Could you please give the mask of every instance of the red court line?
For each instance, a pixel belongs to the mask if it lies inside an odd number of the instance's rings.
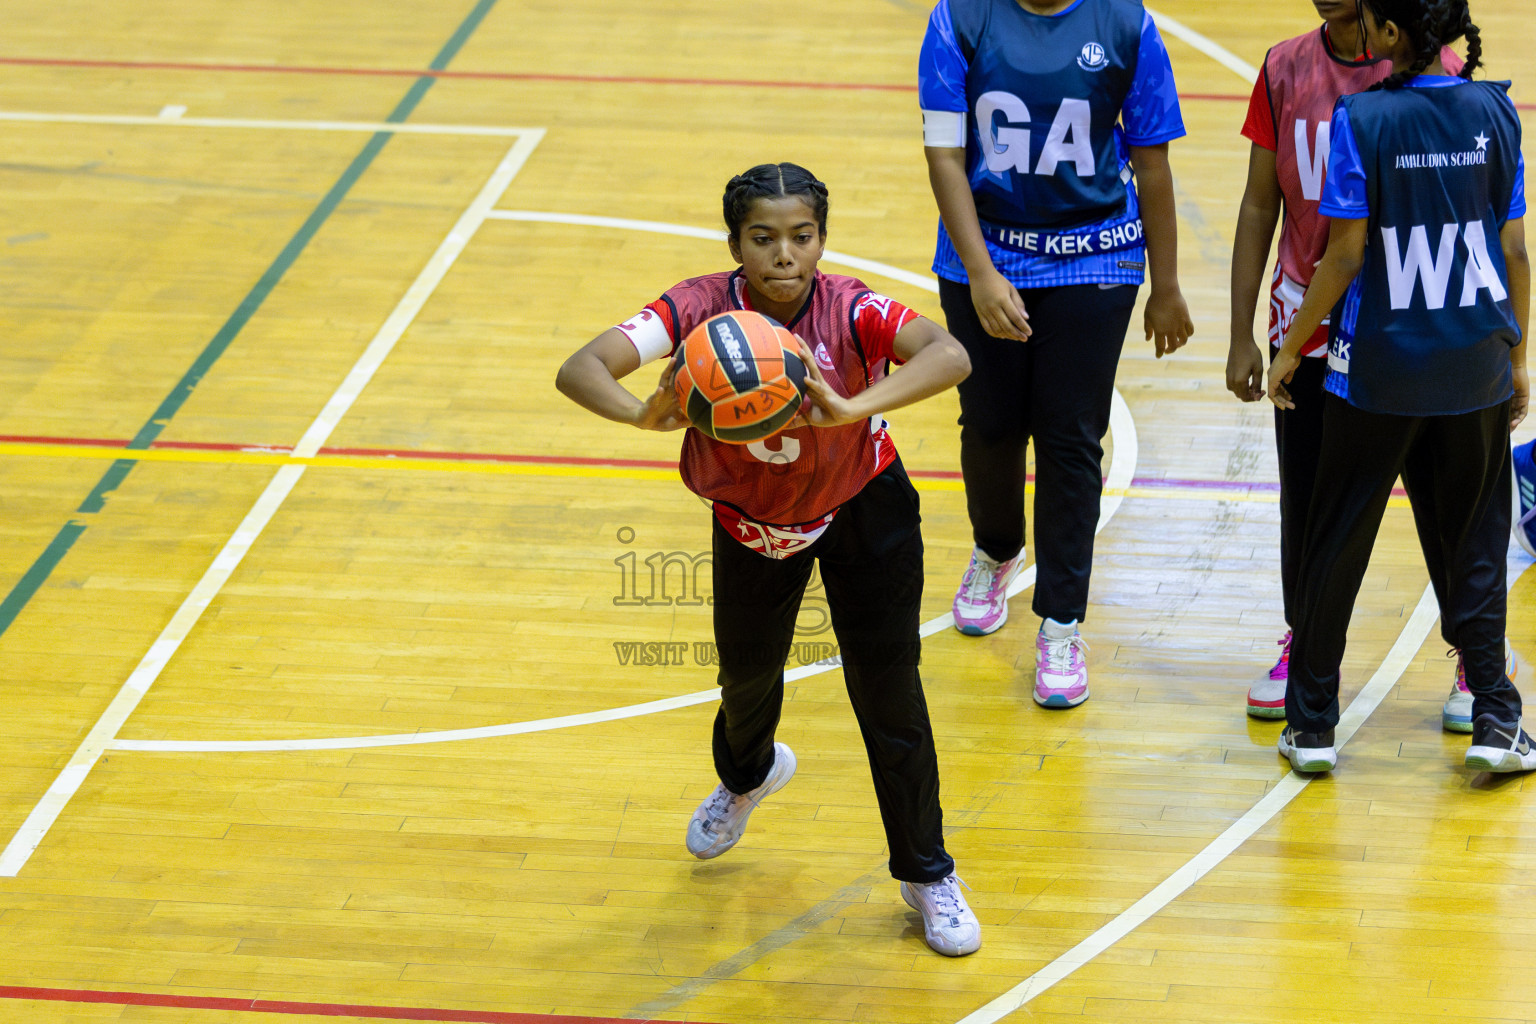
[[[637,1019],[584,1017],[481,1010],[462,1010],[353,1004],[314,1003],[225,997],[207,997],[152,993],[54,989],[0,985],[0,999],[109,1004],[129,1006],[151,1006],[261,1013],[441,1022],[473,1022],[477,1024],[651,1024]]]
[[[44,58],[0,57],[0,65],[86,68],[91,69],[126,69],[361,76],[396,76],[524,82],[534,81],[605,84],[668,85],[857,91],[917,92],[917,85],[906,83],[822,82],[787,80],[714,79],[589,74],[406,69],[322,66],[304,66],[156,61],[65,59]],[[1247,95],[1181,93],[1181,98],[1196,100],[1247,101]]]
[[[526,72],[272,65],[134,60],[98,60],[12,57],[0,57],[0,65],[86,68],[91,69],[126,69],[362,76],[393,76],[506,81],[541,81],[576,83],[668,85],[915,92],[916,86],[910,84],[755,80]]]
[[[369,448],[326,447],[319,450],[320,455],[393,458],[407,462],[411,460],[486,462],[509,464],[678,470],[677,461],[483,452],[412,450]],[[1280,483],[1272,481],[1228,481],[1148,477],[1139,477],[1132,480],[1133,487],[1260,492],[1278,491]],[[291,454],[291,446],[157,440],[151,444],[150,450],[222,451]],[[0,443],[98,447],[123,449],[125,457],[132,458],[133,452],[124,440],[33,435],[0,435]],[[962,480],[961,471],[907,469],[907,475],[918,479],[941,480]],[[1400,487],[1393,490],[1394,496],[1403,496],[1406,492]]]
[[[253,73],[365,76],[410,77],[527,82],[533,81],[600,84],[680,85],[685,86],[853,91],[916,92],[916,85],[906,83],[828,82],[777,80],[690,78],[588,74],[387,68],[137,60],[76,59],[64,58],[0,57],[0,65],[21,66]],[[1247,94],[1181,93],[1180,99],[1195,101],[1245,102],[1250,98]],[[1536,110],[1536,103],[1515,103],[1519,110]]]

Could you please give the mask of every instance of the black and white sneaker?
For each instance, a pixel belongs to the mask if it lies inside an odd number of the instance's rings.
[[[1334,729],[1330,728],[1322,732],[1300,732],[1289,726],[1282,733],[1277,744],[1278,751],[1288,758],[1294,770],[1305,773],[1319,773],[1333,770],[1337,762],[1337,755],[1334,743]]]
[[[1489,713],[1474,720],[1472,744],[1465,757],[1466,766],[1475,770],[1491,772],[1516,772],[1536,769],[1536,747],[1519,722],[1513,724],[1502,722]]]

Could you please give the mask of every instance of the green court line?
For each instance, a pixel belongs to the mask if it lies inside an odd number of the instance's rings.
[[[0,634],[29,601],[86,528],[85,524],[72,519],[58,533],[42,554],[22,577],[0,605]]]
[[[394,134],[386,130],[372,136],[189,368],[126,447],[138,450],[148,449],[190,397],[194,389],[233,342]],[[0,637],[4,634],[88,525],[72,518],[0,603]],[[429,64],[430,70],[443,71],[486,17],[496,0],[480,0]],[[110,466],[76,511],[89,514],[101,511],[108,496],[122,484],[138,462],[121,458]],[[405,122],[437,79],[434,75],[418,78],[385,120],[388,124]]]

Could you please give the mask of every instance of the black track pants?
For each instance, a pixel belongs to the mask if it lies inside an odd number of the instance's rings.
[[[1510,526],[1510,485],[1509,403],[1459,415],[1412,417],[1365,412],[1330,394],[1326,399],[1323,440],[1301,562],[1286,708],[1288,724],[1301,731],[1321,731],[1338,724],[1339,673],[1348,624],[1392,488],[1400,473],[1409,496],[1448,642],[1462,650],[1468,686],[1474,696],[1473,718],[1490,713],[1511,724],[1521,717],[1521,697],[1503,670],[1507,596],[1505,562]]]
[[[718,778],[734,793],[743,794],[763,783],[772,765],[774,736],[781,712],[784,673],[798,610],[815,562],[819,562],[828,608],[843,661],[846,686],[865,745],[890,852],[890,872],[901,881],[932,883],[953,872],[953,861],[944,849],[936,748],[918,670],[920,603],[924,580],[918,497],[898,460],[840,509],[828,530],[811,547],[782,561],[768,558],[730,538],[716,520],[713,539],[714,615],[723,700],[714,722],[713,751]]]
[[[1085,618],[1102,486],[1102,439],[1107,433],[1115,375],[1138,288],[1127,285],[1102,288],[1094,284],[1021,290],[1033,333],[1027,342],[995,338],[984,331],[972,305],[969,286],[940,279],[940,297],[950,331],[969,353],[973,372],[958,387],[961,409],[961,465],[975,544],[991,557],[1002,561],[1019,553],[1025,540],[1024,494],[1027,444],[1035,442],[1034,542],[1037,571],[1032,608],[1037,615],[1067,622]]]

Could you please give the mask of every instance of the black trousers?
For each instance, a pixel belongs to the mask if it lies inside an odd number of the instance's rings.
[[[771,560],[732,539],[716,520],[713,539],[714,619],[723,699],[714,723],[713,754],[719,779],[732,793],[745,793],[763,783],[772,765],[774,736],[781,712],[784,672],[800,604],[815,562],[819,563],[828,608],[842,657],[846,686],[865,745],[890,853],[890,870],[897,880],[930,884],[952,873],[955,865],[944,848],[936,748],[918,670],[920,603],[924,580],[918,497],[898,460],[841,508],[828,529],[811,547],[785,560]]]
[[[1402,476],[1442,618],[1442,633],[1463,652],[1467,683],[1474,696],[1473,716],[1492,714],[1508,724],[1521,719],[1521,698],[1505,673],[1504,644],[1507,597],[1505,559],[1509,533],[1511,476],[1508,403],[1459,415],[1412,417],[1365,412],[1330,394],[1325,401],[1323,441],[1302,554],[1286,702],[1287,723],[1301,731],[1318,732],[1335,726],[1339,718],[1339,670],[1351,614],[1393,485]]]
[[[1036,446],[1034,528],[1037,576],[1032,603],[1035,614],[1064,622],[1085,619],[1095,536],[1102,492],[1102,440],[1107,431],[1115,376],[1137,291],[1133,286],[1098,287],[1094,284],[1021,290],[1033,333],[1027,343],[992,337],[982,328],[971,300],[969,286],[940,278],[940,297],[950,330],[971,356],[972,372],[960,385],[961,464],[975,545],[992,558],[1005,560],[1019,553],[1025,541],[1024,495],[1027,445],[1032,437]]]
[[[1322,445],[1325,398],[1324,383],[1327,373],[1327,358],[1306,357],[1302,359],[1287,388],[1295,404],[1292,410],[1274,409],[1275,435],[1280,484],[1281,568],[1283,605],[1287,626],[1295,626],[1296,590],[1308,512],[1311,503]],[[1271,345],[1271,362],[1278,349]]]

